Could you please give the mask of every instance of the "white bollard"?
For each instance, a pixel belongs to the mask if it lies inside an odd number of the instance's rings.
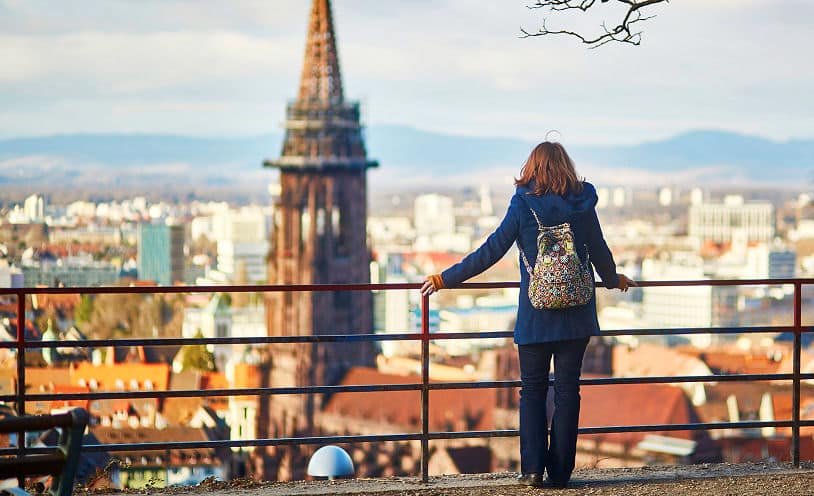
[[[330,480],[334,480],[336,477],[353,476],[355,472],[351,458],[343,449],[337,446],[329,445],[319,449],[312,455],[307,468],[308,475],[316,477],[326,477]]]

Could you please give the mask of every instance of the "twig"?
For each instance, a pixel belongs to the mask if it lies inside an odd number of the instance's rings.
[[[525,38],[550,35],[565,35],[577,38],[591,49],[599,47],[611,42],[618,42],[640,46],[642,31],[636,30],[636,24],[653,18],[656,15],[643,15],[641,9],[657,4],[670,2],[667,0],[613,0],[628,6],[624,17],[612,27],[608,27],[604,21],[601,25],[602,31],[599,35],[588,36],[568,29],[551,30],[547,27],[546,18],[543,18],[541,27],[535,32],[531,32],[522,27],[520,28],[521,38]],[[597,0],[537,0],[534,4],[528,5],[528,9],[547,9],[554,12],[571,11],[587,12],[597,5]],[[601,0],[602,4],[612,0]]]

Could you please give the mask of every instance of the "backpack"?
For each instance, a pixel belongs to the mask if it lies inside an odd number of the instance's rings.
[[[587,304],[593,296],[594,286],[586,244],[586,262],[582,264],[575,248],[574,235],[568,222],[553,226],[543,226],[534,210],[530,208],[538,227],[537,245],[538,253],[533,269],[528,261],[518,239],[517,244],[523,262],[530,277],[528,292],[529,299],[535,310],[568,308]]]

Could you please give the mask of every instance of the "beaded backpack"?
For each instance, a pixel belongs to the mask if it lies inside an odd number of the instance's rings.
[[[538,254],[533,269],[528,261],[518,239],[517,244],[523,262],[530,277],[528,296],[533,307],[537,309],[558,309],[586,305],[593,298],[594,286],[586,248],[586,262],[582,264],[575,248],[574,237],[570,224],[566,222],[555,226],[543,226],[534,210],[530,209],[538,226],[537,246]]]

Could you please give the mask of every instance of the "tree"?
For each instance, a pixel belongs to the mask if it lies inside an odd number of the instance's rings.
[[[90,322],[93,311],[93,298],[91,295],[83,294],[81,297],[80,302],[75,309],[74,318],[77,324],[82,324]]]
[[[637,45],[641,43],[641,33],[638,29],[640,23],[656,16],[643,13],[647,8],[657,4],[666,3],[670,0],[601,0],[598,4],[597,0],[537,0],[534,4],[529,5],[529,9],[546,9],[557,14],[565,12],[590,13],[596,12],[601,8],[601,4],[613,2],[608,8],[616,7],[617,20],[610,24],[603,20],[601,24],[601,31],[595,34],[587,35],[570,29],[549,29],[546,23],[546,18],[543,18],[542,25],[536,32],[531,32],[521,28],[521,38],[554,35],[565,35],[577,38],[590,48],[596,48],[611,42],[617,42]]]
[[[216,370],[215,359],[213,353],[207,350],[206,345],[186,345],[181,348],[180,353],[182,354],[181,363],[182,370],[188,370],[192,369],[207,372],[211,372]],[[199,330],[194,337],[197,338],[202,338],[203,334]]]

